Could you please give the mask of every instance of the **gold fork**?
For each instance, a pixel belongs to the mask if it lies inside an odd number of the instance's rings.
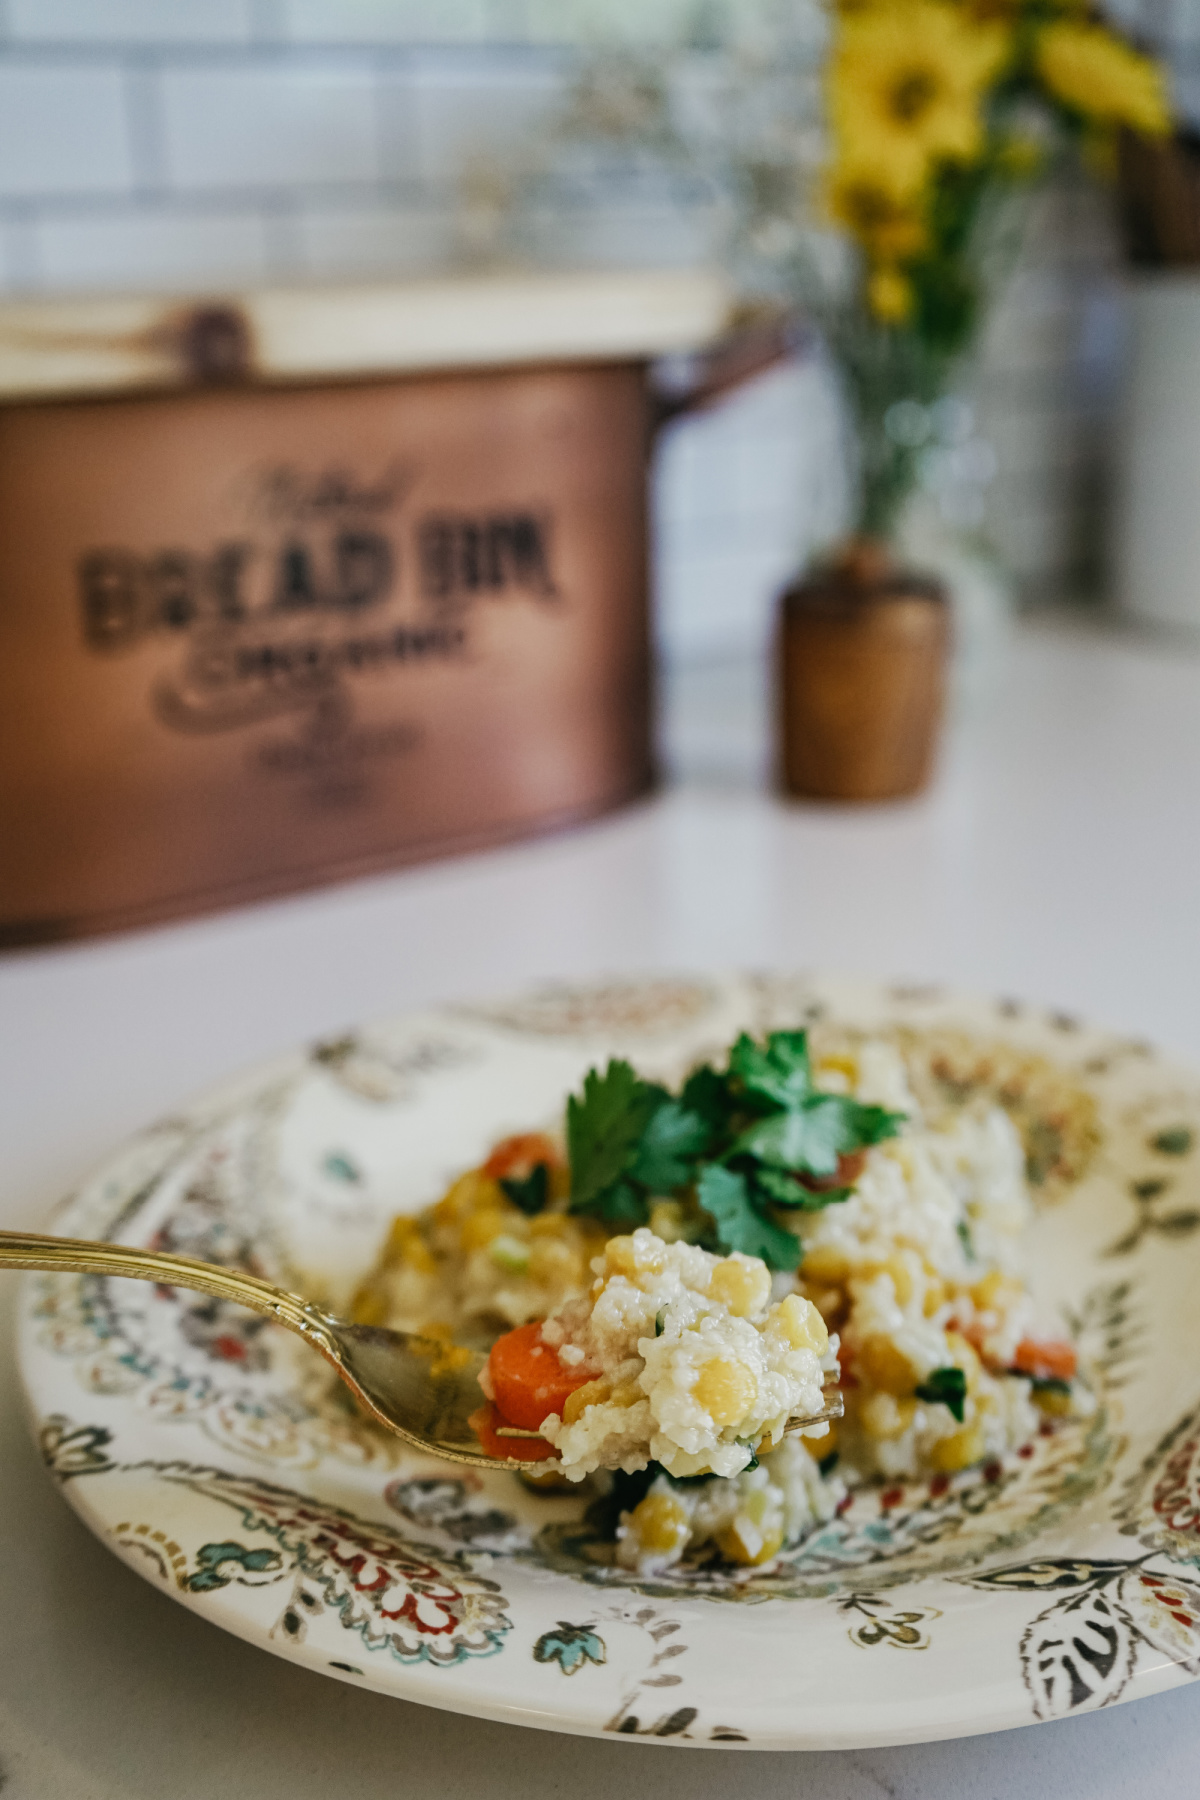
[[[520,1469],[538,1460],[515,1449],[509,1458],[497,1458],[484,1451],[470,1420],[484,1402],[478,1378],[487,1357],[482,1353],[414,1334],[357,1324],[328,1313],[301,1296],[244,1271],[173,1254],[106,1243],[0,1231],[0,1268],[86,1273],[144,1280],[164,1285],[194,1289],[263,1314],[321,1353],[372,1418],[419,1450],[453,1461],[482,1467]],[[825,1406],[818,1414],[788,1420],[788,1433],[842,1416],[841,1395],[827,1393]],[[496,1434],[514,1440],[541,1439],[536,1432],[501,1426]]]

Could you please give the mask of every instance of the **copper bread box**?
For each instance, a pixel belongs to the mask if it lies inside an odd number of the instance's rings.
[[[498,840],[596,814],[644,791],[652,776],[646,524],[649,359],[702,348],[721,332],[729,304],[720,279],[703,273],[470,278],[371,288],[275,290],[204,303],[109,299],[0,306],[0,944],[33,943],[153,920]]]

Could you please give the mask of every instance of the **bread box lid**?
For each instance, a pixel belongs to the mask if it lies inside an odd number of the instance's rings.
[[[241,380],[271,383],[360,379],[376,375],[569,361],[636,360],[701,349],[724,329],[732,312],[732,294],[724,277],[711,270],[540,274],[496,274],[365,285],[282,287],[197,298],[103,297],[11,301],[0,304],[0,401],[181,388]]]

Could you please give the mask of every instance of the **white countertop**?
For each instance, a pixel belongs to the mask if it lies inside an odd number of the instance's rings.
[[[235,1067],[365,1017],[551,979],[655,968],[816,967],[943,982],[1045,1001],[1200,1059],[1200,654],[1061,621],[1023,627],[992,690],[957,718],[934,791],[918,803],[850,811],[785,805],[766,794],[754,671],[697,671],[670,687],[668,748],[677,783],[649,803],[574,833],[156,931],[0,959],[0,1086],[4,1155],[0,1226],[30,1225],[120,1138]],[[1053,1792],[1058,1800],[1112,1800],[1146,1791],[1195,1793],[1200,1685],[1105,1713],[990,1738],[894,1750],[756,1757],[752,1769],[651,1746],[560,1738],[441,1714],[329,1682],[227,1637],[137,1580],[89,1536],[52,1490],[27,1439],[10,1361],[12,1282],[0,1289],[0,1786],[3,1800],[187,1800],[216,1795],[309,1800],[344,1786],[355,1798],[562,1795],[591,1800],[617,1783],[652,1782],[657,1796],[708,1800],[750,1780],[765,1800],[802,1790],[816,1800],[991,1800]]]

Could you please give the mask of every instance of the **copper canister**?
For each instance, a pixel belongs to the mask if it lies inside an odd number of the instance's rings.
[[[593,815],[641,793],[652,779],[646,568],[647,359],[663,350],[696,347],[719,328],[725,296],[707,277],[641,277],[584,282],[448,283],[388,294],[265,297],[186,308],[147,302],[0,311],[0,943],[34,942],[157,919],[499,840]]]

